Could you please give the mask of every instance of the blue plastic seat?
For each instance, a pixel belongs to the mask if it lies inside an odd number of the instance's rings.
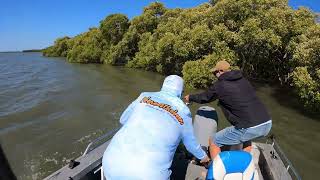
[[[210,165],[208,169],[206,180],[253,180],[255,175],[255,169],[253,159],[251,154],[247,152],[243,151],[225,151],[218,154]]]

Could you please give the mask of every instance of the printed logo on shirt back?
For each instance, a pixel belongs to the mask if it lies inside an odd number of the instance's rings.
[[[176,118],[180,125],[183,125],[184,123],[183,118],[178,114],[178,110],[173,110],[171,106],[167,104],[157,102],[151,99],[151,97],[144,97],[140,102],[140,103],[144,103],[149,104],[149,105],[158,107],[164,110]]]

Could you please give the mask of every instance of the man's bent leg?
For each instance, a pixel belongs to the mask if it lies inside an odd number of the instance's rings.
[[[213,143],[211,138],[209,138],[209,148],[210,158],[213,159],[218,155],[221,151],[220,147]]]
[[[241,137],[242,137],[246,130],[247,129],[235,129],[235,127],[234,126],[230,126],[216,133],[216,134],[213,138],[213,142],[218,146],[220,147],[224,145],[236,145],[242,143],[241,141]]]
[[[269,132],[271,130],[272,124],[271,122],[260,126],[255,127],[247,128],[245,132],[241,138],[242,143],[243,142],[252,141],[252,140],[257,138],[266,136]]]
[[[230,126],[232,127],[228,127],[220,131],[213,136],[211,140],[209,140],[209,148],[211,159],[213,159],[217,156],[216,155],[220,153],[221,151],[220,147],[224,145],[234,145],[239,144],[241,143],[240,139],[244,132],[241,130],[235,129],[234,126]]]

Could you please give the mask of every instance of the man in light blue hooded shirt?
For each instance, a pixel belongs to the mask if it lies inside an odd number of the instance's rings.
[[[182,139],[187,150],[203,162],[210,161],[206,153],[205,153],[196,139],[193,132],[192,119],[191,114],[189,109],[180,98],[183,90],[183,79],[175,75],[170,75],[164,81],[162,88],[160,92],[144,92],[133,102],[129,106],[121,115],[120,122],[123,126],[120,129],[113,137],[103,156],[103,168],[105,177],[109,180],[132,180],[130,179],[162,180],[169,179],[171,174],[170,167],[177,147]]]

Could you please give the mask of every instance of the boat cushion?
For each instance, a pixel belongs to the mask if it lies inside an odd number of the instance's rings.
[[[250,153],[243,151],[225,151],[220,153],[214,158],[213,162],[209,167],[207,175],[207,180],[228,180],[233,177],[240,177],[238,176],[240,173],[241,177],[240,179],[247,180],[252,180],[254,176],[255,169],[253,159]]]

